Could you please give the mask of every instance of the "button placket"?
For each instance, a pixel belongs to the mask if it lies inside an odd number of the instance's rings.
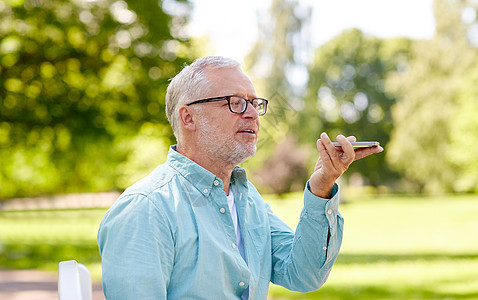
[[[336,232],[336,227],[335,223],[337,222],[338,209],[335,205],[337,204],[331,203],[324,208],[326,209],[325,211],[326,217],[329,222],[330,228],[329,228],[331,237],[332,236],[335,236]]]
[[[236,238],[235,230],[231,216],[227,212],[229,211],[227,205],[228,205],[224,195],[224,201],[218,199],[212,202],[216,205],[216,210],[219,214],[220,218],[224,224],[227,234],[227,238],[229,245],[230,249],[234,249],[231,251],[237,251],[238,247],[235,242]],[[213,187],[209,192],[212,193],[211,196],[215,197],[217,196],[222,197],[224,194],[218,189]],[[220,186],[220,181],[217,179],[217,186]],[[215,185],[215,182],[212,183]]]

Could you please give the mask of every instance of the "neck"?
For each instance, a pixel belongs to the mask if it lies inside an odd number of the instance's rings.
[[[223,184],[223,189],[227,196],[228,193],[231,175],[233,170],[237,165],[225,162],[221,159],[217,157],[209,155],[206,155],[186,145],[178,143],[177,148],[177,152],[181,154],[190,159],[199,165],[212,173],[222,180]]]

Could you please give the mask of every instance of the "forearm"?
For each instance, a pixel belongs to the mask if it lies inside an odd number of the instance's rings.
[[[283,286],[289,289],[304,292],[316,290],[321,287],[328,277],[332,266],[338,254],[342,239],[343,221],[342,217],[338,212],[338,196],[337,189],[335,186],[332,192],[332,199],[328,200],[319,198],[315,196],[306,188],[304,199],[304,206],[297,229],[294,236],[288,239],[283,237],[273,240],[273,273],[272,282]]]

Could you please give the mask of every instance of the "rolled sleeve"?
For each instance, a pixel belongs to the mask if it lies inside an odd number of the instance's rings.
[[[289,251],[273,251],[274,255],[274,265],[273,282],[289,289],[304,292],[314,291],[320,288],[325,282],[329,275],[333,264],[338,255],[342,239],[343,220],[342,216],[338,213],[338,186],[334,185],[331,199],[326,199],[320,198],[312,194],[309,189],[307,184],[304,194],[304,207],[301,213],[300,220],[295,233],[293,243],[291,240]],[[283,240],[281,245],[284,246]]]
[[[331,236],[335,235],[337,231],[337,224],[338,226],[337,218],[343,219],[342,216],[338,210],[339,202],[338,184],[334,184],[331,193],[331,199],[326,199],[318,197],[311,193],[308,181],[304,193],[304,208],[302,212],[303,215],[307,215],[307,217],[315,219],[319,222],[324,222],[326,219],[329,226]]]

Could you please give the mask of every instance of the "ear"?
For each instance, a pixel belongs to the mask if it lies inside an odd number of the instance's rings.
[[[179,115],[180,121],[185,130],[194,131],[196,130],[196,128],[192,111],[188,106],[184,105],[179,108]]]

